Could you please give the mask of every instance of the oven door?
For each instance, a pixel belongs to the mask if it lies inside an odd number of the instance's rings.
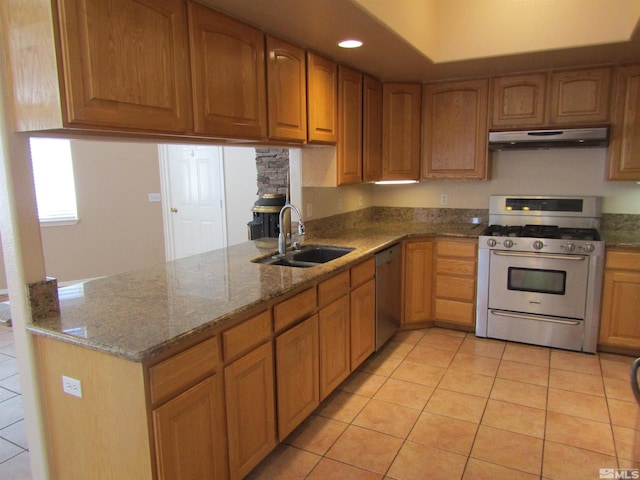
[[[490,309],[577,319],[584,319],[586,304],[588,269],[588,256],[493,250],[490,259],[490,273],[488,305]]]

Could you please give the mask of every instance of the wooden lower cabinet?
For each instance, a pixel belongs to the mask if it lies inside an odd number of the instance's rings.
[[[222,373],[216,373],[153,411],[154,438],[156,453],[157,474],[159,479],[188,479],[201,478],[222,480],[228,478],[227,445],[225,419],[224,396]]]
[[[604,280],[602,310],[599,340],[599,348],[606,349],[617,349],[624,353],[640,355],[640,251],[613,250],[607,252]]]
[[[316,314],[281,334],[276,339],[277,404],[278,436],[281,442],[319,405],[319,353],[318,330],[318,315]]]
[[[227,420],[228,450],[230,479],[242,479],[263,459],[267,456],[276,445],[274,390],[273,351],[272,342],[267,342],[226,367],[224,371]]]
[[[402,318],[402,325],[408,325],[421,323],[432,320],[433,260],[433,241],[408,241],[404,243],[404,306]]]
[[[349,295],[345,295],[319,311],[319,341],[320,363],[320,400],[325,398],[351,373],[350,364],[350,306]]]
[[[435,246],[435,279],[433,320],[459,325],[463,327],[475,328],[475,309],[476,295],[475,291],[477,248],[477,241],[468,239],[451,239],[437,238]]]
[[[357,287],[351,291],[350,300],[351,306],[350,310],[351,316],[350,344],[351,356],[351,371],[353,371],[373,353],[375,349],[375,279],[372,278],[364,284]]]

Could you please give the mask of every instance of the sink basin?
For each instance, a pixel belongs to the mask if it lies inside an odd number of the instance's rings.
[[[257,263],[302,268],[307,268],[323,264],[341,257],[354,250],[354,247],[345,247],[314,245],[307,245],[298,250],[288,251],[285,255],[281,256],[275,255],[253,260],[253,262]]]

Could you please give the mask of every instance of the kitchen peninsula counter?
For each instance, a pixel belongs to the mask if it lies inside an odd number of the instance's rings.
[[[312,268],[296,268],[258,264],[251,261],[277,252],[277,238],[260,239],[130,272],[102,278],[59,289],[61,315],[32,323],[27,327],[32,333],[87,347],[137,362],[143,362],[176,345],[213,329],[217,330],[241,316],[284,296],[291,295],[361,261],[392,244],[409,237],[447,236],[476,238],[486,226],[467,223],[463,224],[375,222],[366,226],[319,236],[310,234],[303,238],[303,243],[354,247],[355,250],[340,258]]]

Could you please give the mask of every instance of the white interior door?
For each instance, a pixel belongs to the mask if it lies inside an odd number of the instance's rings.
[[[226,246],[226,231],[222,153],[221,147],[185,145],[163,145],[159,147],[162,167],[165,228],[165,238],[167,259],[175,259],[208,251]]]

